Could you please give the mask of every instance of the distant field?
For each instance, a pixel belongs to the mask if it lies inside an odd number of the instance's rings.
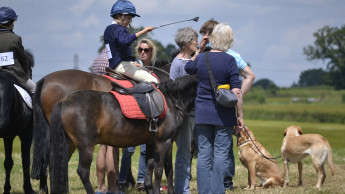
[[[328,87],[312,87],[310,88],[284,88],[277,90],[264,90],[261,88],[253,88],[244,98],[244,115],[245,119],[260,120],[295,121],[302,122],[340,123],[345,124],[345,90],[336,91]]]
[[[345,174],[345,124],[327,123],[293,122],[294,121],[273,121],[251,120],[244,121],[253,132],[256,138],[274,157],[280,155],[280,148],[283,137],[283,132],[287,126],[294,124],[301,126],[304,133],[318,133],[328,139],[332,147],[336,173],[334,177],[330,175],[328,164],[326,164],[326,168],[327,177],[325,182],[320,191],[314,188],[317,180],[315,171],[310,158],[304,159],[304,171],[303,176],[304,184],[303,188],[297,187],[297,164],[290,164],[290,181],[291,187],[255,191],[255,193],[345,193],[345,185],[343,182],[343,177]],[[12,173],[12,193],[22,193],[22,175],[20,149],[20,143],[16,138],[14,149],[14,160],[15,164]],[[78,161],[78,156],[76,152],[69,163],[69,173],[70,193],[84,194],[85,190],[76,172]],[[234,180],[236,188],[230,193],[253,193],[249,190],[241,189],[247,185],[247,171],[240,163],[237,157],[237,147],[235,144],[234,148],[236,161],[236,174]],[[0,148],[0,193],[3,187],[5,174],[3,165],[4,157],[4,149],[1,143]],[[192,193],[197,193],[196,176],[196,163],[197,159],[194,159],[192,169],[193,178],[190,184]],[[133,156],[132,163],[132,170],[135,178],[137,173],[138,160],[139,156],[139,147]],[[97,184],[95,166],[95,158],[96,154],[94,154],[94,160],[91,171],[91,181],[96,189]],[[39,181],[32,180],[34,190],[38,191],[39,185]],[[173,162],[175,159],[176,147],[173,148]],[[278,163],[282,170],[282,163],[281,159],[277,159]],[[127,193],[138,193],[133,189],[129,189]],[[164,177],[162,185],[166,186],[166,180]],[[236,142],[236,137],[233,141]]]

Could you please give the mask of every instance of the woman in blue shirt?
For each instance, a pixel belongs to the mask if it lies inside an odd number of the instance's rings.
[[[214,29],[210,37],[210,41],[212,45],[212,49],[209,53],[210,65],[212,69],[216,85],[230,84],[230,88],[237,95],[238,101],[236,108],[228,108],[220,106],[216,101],[214,92],[211,85],[206,62],[205,53],[200,53],[194,61],[189,61],[185,67],[187,74],[197,74],[199,82],[195,104],[195,120],[198,137],[198,145],[199,151],[197,165],[197,178],[198,192],[203,194],[208,193],[225,193],[225,189],[223,184],[228,165],[229,151],[232,140],[233,127],[242,128],[244,124],[243,120],[242,105],[241,83],[240,83],[236,60],[225,52],[233,45],[233,35],[231,27],[226,24],[218,24]]]

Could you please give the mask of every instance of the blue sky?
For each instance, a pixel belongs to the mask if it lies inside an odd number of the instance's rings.
[[[267,0],[263,1],[255,0],[155,0],[132,0],[131,2],[135,5],[140,18],[133,18],[133,27],[148,26],[157,26],[173,22],[200,17],[199,22],[186,22],[157,29],[150,33],[150,36],[166,45],[170,43],[174,44],[174,37],[178,28],[191,27],[198,31],[203,23],[213,17],[216,21],[228,23],[233,29],[235,38],[235,43],[232,49],[240,53],[244,60],[250,63],[257,79],[268,78],[280,86],[289,87],[294,82],[298,82],[300,73],[305,70],[315,68],[326,67],[321,61],[307,61],[302,48],[314,43],[313,33],[326,25],[334,27],[340,27],[345,24],[345,1],[341,0]],[[22,37],[24,47],[33,50],[37,64],[33,70],[33,80],[37,81],[49,73],[60,70],[74,68],[74,54],[79,56],[78,68],[87,72],[97,54],[97,50],[101,44],[99,38],[103,33],[106,26],[111,23],[110,10],[115,1],[108,0],[0,0],[0,6],[8,6],[13,8],[19,16],[15,26],[14,32]]]

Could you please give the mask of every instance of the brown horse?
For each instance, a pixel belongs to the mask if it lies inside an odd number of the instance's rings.
[[[125,147],[134,146],[149,142],[153,139],[160,142],[164,142],[171,139],[176,135],[181,124],[184,118],[194,105],[194,101],[196,96],[197,80],[195,76],[186,76],[175,79],[175,81],[170,80],[159,84],[160,89],[164,95],[167,103],[168,108],[166,116],[158,122],[158,133],[149,132],[149,124],[146,120],[130,119],[124,117],[119,104],[112,94],[105,92],[101,92],[89,90],[78,91],[67,96],[54,106],[51,116],[50,124],[51,140],[50,167],[50,181],[52,193],[64,193],[68,192],[68,160],[76,149],[78,149],[79,157],[78,173],[87,193],[95,193],[89,178],[94,149],[96,144],[104,144],[116,147]],[[155,184],[153,193],[159,193],[160,185]]]
[[[102,91],[106,92],[112,90],[111,81],[105,77],[77,70],[64,70],[62,71],[54,72],[44,77],[37,83],[37,87],[33,101],[34,129],[33,137],[34,143],[34,152],[31,176],[36,179],[40,179],[40,190],[48,193],[47,182],[47,174],[46,169],[49,164],[50,140],[49,122],[51,113],[54,105],[64,97],[78,90],[86,90],[84,89]],[[152,68],[151,70],[158,76],[161,81],[169,80],[169,77],[165,70],[159,68]],[[148,158],[148,165],[153,166],[153,158]],[[152,180],[148,180],[148,187],[152,188]],[[172,184],[172,178],[168,182]],[[166,66],[162,66],[163,69]]]

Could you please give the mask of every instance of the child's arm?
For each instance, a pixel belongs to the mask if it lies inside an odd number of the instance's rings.
[[[153,30],[155,28],[153,27],[145,27],[144,29],[140,31],[135,34],[137,38],[138,38],[143,35]]]

